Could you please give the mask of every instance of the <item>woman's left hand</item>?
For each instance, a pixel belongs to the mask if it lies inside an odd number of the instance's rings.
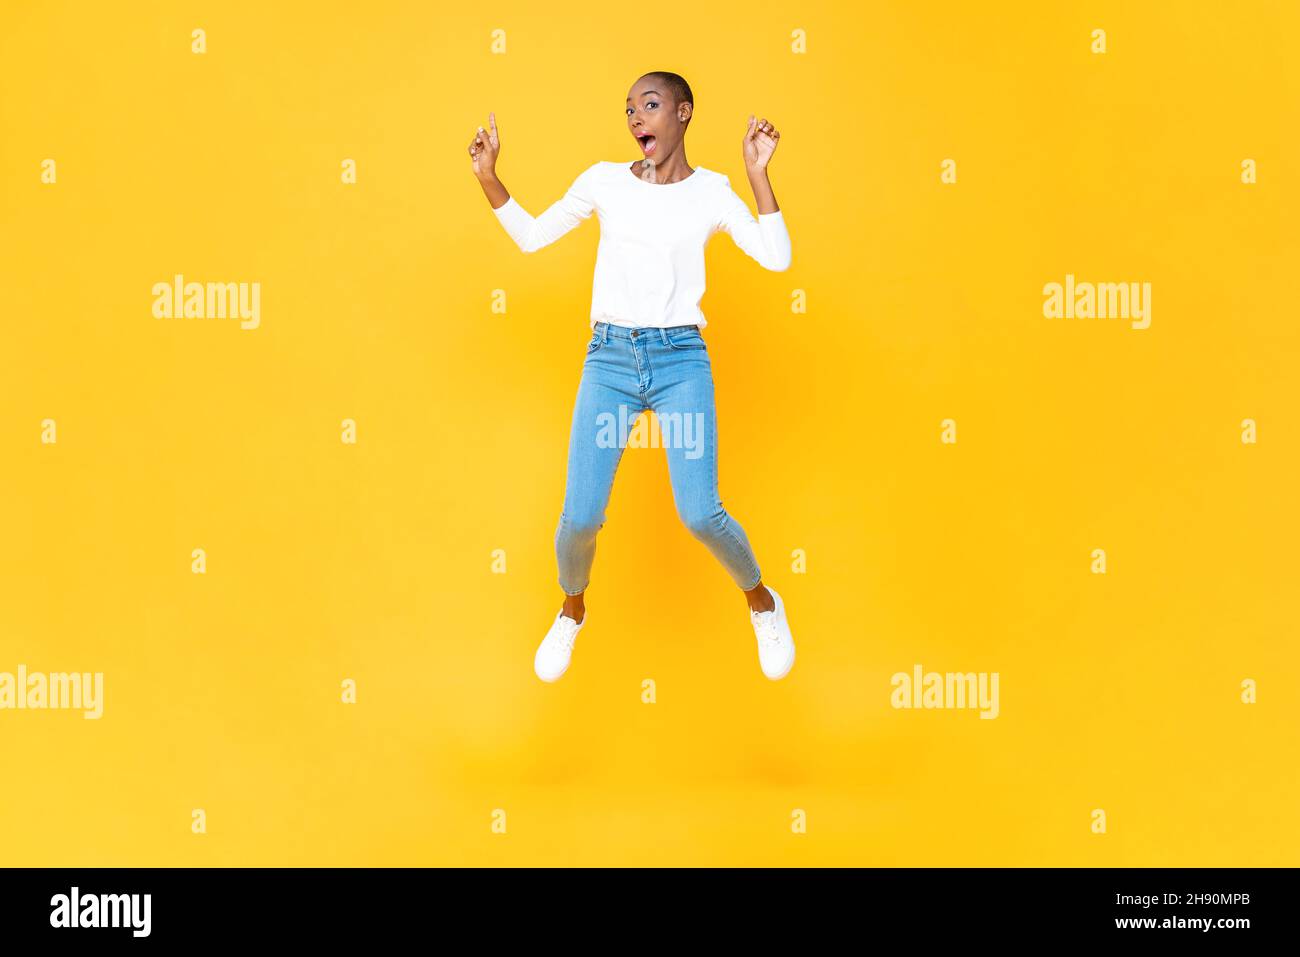
[[[751,115],[747,132],[743,141],[743,150],[744,160],[747,168],[753,170],[765,169],[778,144],[780,133],[764,118],[756,121],[755,117]]]

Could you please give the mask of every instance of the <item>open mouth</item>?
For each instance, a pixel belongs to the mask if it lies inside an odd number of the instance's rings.
[[[636,135],[645,156],[649,156],[653,154],[656,144],[656,138],[653,134],[643,133],[637,133]]]

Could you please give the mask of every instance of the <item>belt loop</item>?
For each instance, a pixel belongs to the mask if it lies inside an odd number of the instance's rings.
[[[601,329],[602,345],[607,344],[609,326],[608,322],[601,322]]]
[[[669,338],[667,329],[664,327],[660,327],[660,331],[661,339],[662,344],[666,346],[669,344]]]

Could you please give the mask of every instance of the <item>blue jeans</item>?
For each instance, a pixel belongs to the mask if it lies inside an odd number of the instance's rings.
[[[665,448],[677,514],[692,535],[706,545],[742,590],[753,589],[762,577],[744,530],[724,509],[718,493],[716,419],[711,363],[704,339],[697,325],[632,329],[598,321],[587,349],[572,419],[564,503],[555,538],[560,585],[566,594],[577,595],[587,588],[594,559],[596,535],[603,526],[615,474],[625,446],[660,444]],[[639,415],[648,408],[656,415],[662,436],[650,436],[649,421],[642,420],[639,428],[630,428]]]

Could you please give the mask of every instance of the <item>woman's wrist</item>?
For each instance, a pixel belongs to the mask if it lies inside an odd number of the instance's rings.
[[[759,214],[768,214],[779,211],[771,184],[769,180],[766,167],[746,167],[751,189],[754,195]]]
[[[497,177],[494,171],[485,171],[476,174],[484,193],[490,204],[494,209],[499,209],[510,201],[511,197],[505,187]]]

